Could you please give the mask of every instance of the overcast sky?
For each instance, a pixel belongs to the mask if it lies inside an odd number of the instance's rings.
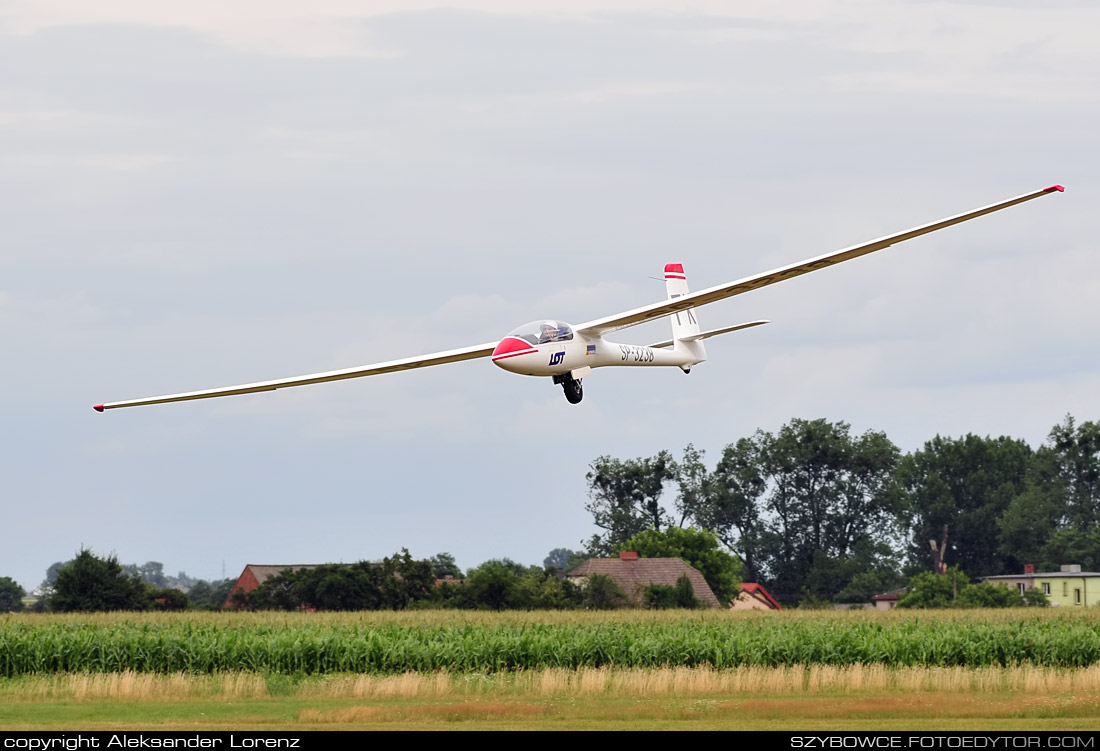
[[[236,577],[246,563],[318,563],[380,558],[406,547],[418,558],[449,550],[464,568],[500,556],[531,564],[596,532],[585,509],[587,464],[602,454],[627,459],[696,444],[713,464],[727,443],[796,418],[847,420],[855,433],[880,429],[907,452],[936,435],[1011,435],[1038,446],[1063,415],[1100,419],[1100,256],[1096,250],[1100,6],[1081,0],[692,2],[613,0],[448,3],[315,1],[0,0],[0,380],[6,400],[0,456],[3,506],[0,573],[33,588],[49,566],[82,548],[203,578]],[[1065,192],[698,311],[704,329],[765,317],[773,324],[708,341],[710,361],[692,371],[605,369],[585,380],[585,402],[572,407],[549,381],[506,374],[486,361],[227,399],[93,413],[96,403],[337,369],[488,341],[533,318],[584,321],[664,298],[662,265],[680,261],[697,290],[1057,183]],[[640,345],[669,336],[665,321],[616,335]]]

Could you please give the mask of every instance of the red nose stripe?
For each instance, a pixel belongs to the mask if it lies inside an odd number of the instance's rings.
[[[506,337],[497,345],[492,354],[492,360],[494,361],[538,352],[538,350],[525,340],[517,337]]]

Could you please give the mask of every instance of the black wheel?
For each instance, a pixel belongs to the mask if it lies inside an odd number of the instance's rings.
[[[562,383],[566,399],[569,403],[574,404],[580,403],[583,397],[583,388],[580,380],[569,378]]]

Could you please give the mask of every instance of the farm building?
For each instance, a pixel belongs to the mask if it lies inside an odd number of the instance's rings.
[[[905,588],[901,588],[873,596],[871,599],[876,610],[887,610],[896,607],[899,599],[905,592]]]
[[[582,588],[590,575],[602,574],[614,580],[633,605],[642,606],[644,588],[653,584],[674,587],[678,579],[685,574],[692,585],[695,598],[706,607],[720,607],[719,602],[700,572],[679,558],[640,558],[637,552],[620,552],[618,559],[590,559],[566,573],[566,578]]]
[[[1100,573],[1081,571],[1081,566],[1076,564],[1061,565],[1059,572],[1034,572],[1034,566],[1028,564],[1022,574],[989,576],[979,579],[1015,588],[1022,594],[1029,589],[1040,589],[1050,600],[1052,606],[1086,606],[1100,604]]]
[[[782,610],[781,606],[767,591],[762,585],[755,583],[741,583],[739,595],[731,603],[731,609],[738,610]]]
[[[267,565],[247,564],[244,569],[222,607],[230,607],[232,596],[238,592],[248,593],[260,586],[266,580],[287,570],[315,569],[318,564],[275,565]]]

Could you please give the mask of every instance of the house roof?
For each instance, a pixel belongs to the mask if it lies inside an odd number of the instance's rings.
[[[906,588],[902,588],[894,590],[885,593],[872,596],[871,600],[882,601],[898,600],[902,594],[906,591]]]
[[[774,609],[781,610],[782,608],[778,602],[771,596],[763,586],[757,583],[742,583],[740,587],[742,591],[746,592],[755,597],[762,598]]]
[[[595,574],[606,575],[613,579],[630,599],[637,603],[641,601],[641,591],[645,586],[656,584],[673,587],[681,576],[687,576],[692,585],[695,597],[708,607],[719,607],[719,602],[700,572],[679,558],[641,558],[624,560],[616,557],[615,559],[590,559],[566,573],[567,578],[583,578]]]
[[[245,570],[251,571],[258,584],[263,584],[267,579],[289,570],[314,569],[320,564],[263,565],[257,564],[247,564]]]

